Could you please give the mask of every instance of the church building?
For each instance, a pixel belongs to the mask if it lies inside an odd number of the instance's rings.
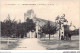
[[[35,24],[36,22],[36,28],[35,26],[36,30],[37,31],[31,32],[30,31],[27,35],[28,37],[33,38],[40,38],[39,31],[42,26],[48,22],[48,20],[46,20],[36,17],[36,15],[32,9],[28,10],[25,14],[24,12],[24,22],[25,20],[25,23],[27,18],[32,19]],[[50,21],[50,24],[55,25],[55,22]]]

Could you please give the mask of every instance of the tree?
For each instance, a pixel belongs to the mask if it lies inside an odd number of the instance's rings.
[[[4,37],[6,36],[5,32],[6,34],[6,27],[4,26],[6,26],[4,22],[1,22],[1,36]]]
[[[15,19],[11,21],[11,35],[12,33],[11,37],[16,37],[17,31],[17,22],[15,20]]]
[[[21,22],[20,21],[17,25],[17,30],[16,34],[17,32],[17,37],[19,37],[23,38],[24,34],[23,36],[24,29],[23,31],[23,26]]]
[[[24,21],[22,24],[23,27],[22,27],[24,31],[24,35],[26,36],[26,33],[33,32],[35,31],[35,24],[32,19],[27,18],[25,23]],[[30,36],[31,36],[31,35],[30,34]]]
[[[61,26],[62,24],[66,25],[63,23],[67,23],[68,22],[66,18],[65,20],[65,14],[63,14],[60,18],[59,14],[56,18],[57,22],[57,24],[59,24],[58,28],[59,32],[59,41],[60,39],[60,35],[61,37],[60,32],[62,27]]]
[[[15,20],[12,21],[10,18],[10,16],[9,14],[6,20],[3,21],[5,22],[1,22],[1,32],[2,36],[6,37],[4,36],[8,37],[12,37],[14,33],[14,37],[16,34],[16,24],[17,24]]]
[[[14,18],[14,20],[12,20],[10,19],[10,15],[8,15],[7,19],[2,22],[1,23],[1,35],[5,37],[19,37],[23,38],[25,34],[31,31],[31,32],[35,31],[35,24],[32,19],[27,19],[26,22],[22,22],[21,24],[21,22],[17,23]]]
[[[41,28],[42,33],[48,34],[49,36],[49,41],[50,39],[50,35],[57,33],[56,32],[56,26],[50,25],[50,21],[48,21],[47,24],[46,24],[43,26]]]
[[[25,31],[30,32],[31,30],[31,32],[35,31],[35,24],[32,19],[27,18],[26,23],[25,22],[26,28],[27,30]]]

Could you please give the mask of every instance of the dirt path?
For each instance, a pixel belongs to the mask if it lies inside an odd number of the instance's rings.
[[[36,38],[30,38],[28,39],[22,39],[19,43],[19,45],[15,48],[13,49],[16,50],[45,50],[45,48],[41,46],[38,42],[38,39]]]

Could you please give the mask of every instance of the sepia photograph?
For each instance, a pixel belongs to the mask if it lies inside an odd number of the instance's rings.
[[[0,34],[1,32],[0,37],[0,50],[79,50],[79,0],[0,0],[0,28],[1,26]]]

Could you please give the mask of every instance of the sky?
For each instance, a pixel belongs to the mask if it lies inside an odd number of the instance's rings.
[[[24,21],[24,12],[25,14],[28,10],[33,9],[35,14],[36,14],[36,17],[47,20],[53,21],[53,23],[58,15],[61,16],[64,14],[65,14],[65,18],[68,20],[68,24],[70,24],[72,21],[72,24],[76,26],[77,29],[79,26],[79,0],[0,0],[1,1],[0,5],[1,4],[0,8],[1,6],[1,14],[0,12],[1,16],[1,19],[0,20],[3,21],[7,18],[8,14],[9,14],[12,20],[15,19],[15,20],[19,20],[20,19],[23,23]],[[23,4],[27,4],[28,5],[23,5]],[[31,5],[34,4],[36,5]]]

